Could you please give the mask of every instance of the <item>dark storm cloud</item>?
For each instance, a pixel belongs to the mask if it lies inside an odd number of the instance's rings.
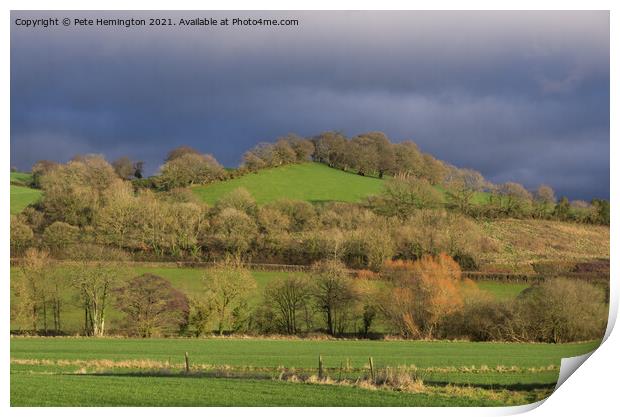
[[[609,24],[607,12],[225,12],[89,13],[72,14],[99,17],[239,17],[299,18],[300,27],[260,28],[83,28],[27,29],[11,26],[11,163],[24,169],[40,158],[66,160],[76,153],[97,152],[112,159],[124,154],[145,160],[150,172],[156,171],[168,149],[184,143],[213,154],[226,165],[237,165],[244,150],[256,143],[292,132],[308,136],[327,130],[341,130],[350,135],[371,130],[385,131],[393,140],[413,139],[425,150],[456,165],[476,168],[493,181],[519,181],[531,188],[545,182],[572,198],[609,197]],[[12,12],[12,17],[36,18],[50,13]]]

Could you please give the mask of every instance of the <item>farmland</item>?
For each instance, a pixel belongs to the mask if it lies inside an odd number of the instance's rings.
[[[537,400],[549,394],[557,379],[560,358],[582,354],[596,348],[596,342],[553,345],[537,344],[400,341],[305,340],[297,339],[225,338],[193,339],[163,339],[11,338],[11,405],[306,405],[393,406],[490,405],[520,404]],[[386,366],[407,366],[421,375],[424,384],[415,392],[398,392],[385,388],[370,390],[342,382],[338,384],[298,383],[285,380],[278,376],[285,370],[295,369],[298,373],[315,374],[318,354],[323,356],[326,376],[332,381],[348,381],[363,378],[368,374],[368,357],[372,356],[379,371]],[[188,352],[194,374],[183,374],[183,352]]]

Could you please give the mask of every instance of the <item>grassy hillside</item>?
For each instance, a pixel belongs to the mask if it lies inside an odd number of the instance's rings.
[[[480,254],[481,260],[485,263],[503,264],[508,265],[530,264],[534,262],[588,260],[604,258],[609,260],[610,254],[610,228],[605,226],[581,224],[555,221],[541,220],[500,219],[480,222],[484,233],[495,246],[495,250],[490,250]]]
[[[10,187],[10,214],[17,214],[21,212],[24,208],[30,204],[35,202],[39,199],[41,195],[41,191],[36,189],[30,188],[23,186],[19,186],[11,184]]]
[[[28,186],[30,183],[32,179],[32,175],[30,173],[20,172],[11,172],[10,175],[10,179],[11,183],[17,185]]]
[[[356,202],[367,196],[380,193],[384,182],[376,178],[363,177],[358,175],[331,168],[323,164],[315,163],[306,163],[262,170],[257,173],[248,174],[238,178],[213,184],[193,188],[194,192],[207,203],[212,204],[225,194],[239,187],[245,188],[252,194],[259,204],[265,203],[284,198],[314,202],[333,201]]]
[[[32,177],[31,173],[17,172],[10,172],[10,214],[18,214],[28,205],[37,201],[41,195],[41,191],[36,189],[30,188],[29,185],[31,183]]]

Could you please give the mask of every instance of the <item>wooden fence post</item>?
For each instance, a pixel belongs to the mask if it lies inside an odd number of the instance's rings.
[[[318,371],[319,375],[319,379],[322,379],[324,374],[323,369],[323,360],[322,355],[319,355],[319,366]]]
[[[188,373],[190,372],[189,358],[188,353],[189,352],[185,352],[185,372]]]
[[[373,359],[372,357],[369,357],[369,362],[371,378],[374,384],[375,380],[375,375]]]

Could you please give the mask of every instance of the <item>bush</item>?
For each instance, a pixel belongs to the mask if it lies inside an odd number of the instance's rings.
[[[50,250],[55,251],[62,250],[78,241],[80,231],[78,227],[70,225],[66,223],[56,221],[46,228],[43,234],[43,240],[45,244]]]
[[[10,227],[10,243],[12,255],[20,254],[32,243],[34,236],[32,229],[26,224],[21,216],[11,216]]]
[[[605,303],[605,294],[601,289],[582,281],[557,278],[546,280],[540,285],[521,295],[516,304],[517,313],[524,324],[526,333],[530,340],[544,342],[560,343],[601,338],[605,330],[608,312],[608,307]]]

